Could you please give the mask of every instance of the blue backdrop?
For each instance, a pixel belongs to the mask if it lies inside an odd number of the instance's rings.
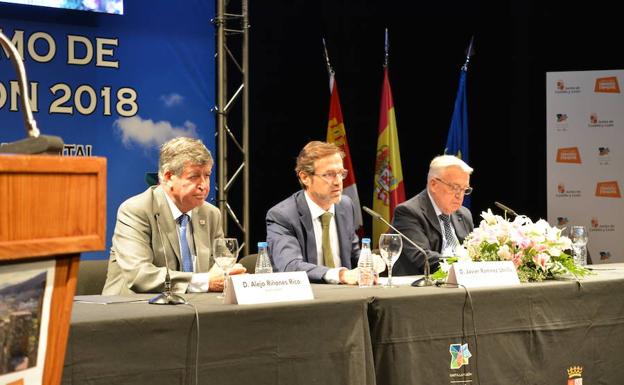
[[[214,28],[211,20],[214,16],[214,1],[189,0],[179,3],[163,0],[125,1],[124,16],[7,4],[0,4],[0,30],[14,42],[22,54],[30,85],[32,105],[38,126],[43,134],[60,135],[65,142],[64,156],[100,156],[108,158],[107,211],[107,250],[110,246],[118,206],[124,200],[146,189],[145,173],[158,171],[158,146],[172,137],[183,135],[201,138],[214,155],[215,116],[210,110],[215,104]],[[25,134],[21,112],[16,97],[16,75],[5,52],[0,51],[0,142],[8,142],[24,138]],[[84,254],[87,259],[107,258],[108,251]],[[214,202],[214,189],[208,198]]]

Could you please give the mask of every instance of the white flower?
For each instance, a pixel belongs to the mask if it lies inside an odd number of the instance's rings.
[[[470,257],[469,252],[463,245],[460,245],[455,248],[455,256],[459,259],[457,260],[461,262],[464,261],[471,261]]]
[[[498,250],[497,255],[503,260],[511,260],[513,256],[513,254],[508,246],[509,245],[502,245]]]
[[[494,225],[497,223],[497,219],[495,215],[490,211],[492,210],[488,208],[487,212],[485,212],[485,211],[481,213],[481,216],[488,225]]]

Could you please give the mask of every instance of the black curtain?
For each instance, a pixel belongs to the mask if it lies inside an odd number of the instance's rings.
[[[535,219],[546,217],[546,148],[545,73],[550,71],[620,69],[624,66],[620,45],[622,33],[609,4],[594,2],[575,7],[566,2],[511,0],[490,3],[463,1],[434,2],[318,0],[300,1],[250,1],[251,42],[250,47],[251,230],[251,250],[255,250],[255,243],[266,238],[264,219],[267,210],[299,188],[293,169],[298,152],[309,140],[325,140],[329,105],[329,88],[321,41],[325,37],[339,87],[344,118],[362,205],[371,205],[384,51],[384,29],[388,27],[390,38],[390,79],[394,98],[406,194],[409,198],[424,188],[429,161],[444,151],[459,75],[470,37],[474,35],[476,53],[470,64],[467,83],[470,136],[470,164],[475,170],[471,180],[473,188],[472,211],[478,225],[479,213],[499,201]],[[371,234],[370,218],[365,218],[366,233]]]

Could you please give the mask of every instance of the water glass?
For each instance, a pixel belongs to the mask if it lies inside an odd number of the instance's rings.
[[[569,233],[569,237],[572,242],[574,262],[580,266],[585,266],[587,258],[587,250],[588,236],[587,229],[583,226],[571,226]]]
[[[403,248],[401,236],[397,234],[381,234],[379,240],[379,247],[380,253],[387,266],[388,270],[388,280],[384,287],[393,287],[392,282],[392,268],[394,264],[399,257]]]
[[[224,274],[224,287],[223,291],[225,294],[227,282],[229,272],[236,263],[239,249],[237,239],[233,238],[218,238],[214,240],[213,251],[213,257],[215,264],[223,270]],[[218,298],[224,298],[224,294],[218,296]]]

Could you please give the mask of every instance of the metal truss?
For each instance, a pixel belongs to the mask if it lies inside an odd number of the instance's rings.
[[[217,103],[215,110],[217,117],[217,201],[222,217],[222,226],[226,236],[235,237],[241,240],[241,256],[250,254],[249,201],[249,47],[248,0],[233,2],[226,0],[217,0],[217,10],[214,22],[217,32]],[[234,11],[231,8],[241,8]]]

